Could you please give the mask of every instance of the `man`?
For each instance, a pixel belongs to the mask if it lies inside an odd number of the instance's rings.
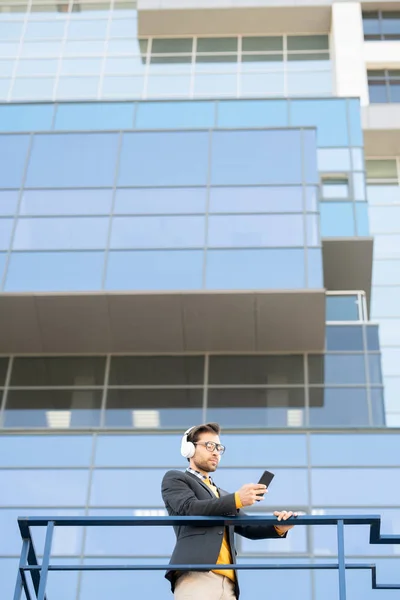
[[[189,468],[184,472],[173,470],[166,472],[162,482],[162,496],[169,516],[244,516],[241,508],[252,505],[261,499],[259,495],[267,492],[266,486],[252,483],[243,485],[236,493],[229,493],[217,487],[210,475],[216,471],[225,448],[219,440],[220,428],[217,423],[210,423],[190,428],[183,436],[180,453],[189,461]],[[220,526],[196,526],[182,524],[174,527],[177,541],[169,564],[234,564],[236,560],[234,532],[250,539],[259,539],[285,537],[293,525],[266,525],[230,526],[224,528]],[[175,600],[235,600],[239,598],[239,588],[236,570],[216,570],[210,571],[180,571],[168,570],[165,576],[170,581]],[[297,514],[290,511],[274,511],[278,521],[286,521]]]

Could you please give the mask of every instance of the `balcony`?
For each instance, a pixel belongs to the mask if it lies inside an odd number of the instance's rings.
[[[194,526],[224,526],[264,524],[278,524],[276,517],[255,516],[233,517],[203,517],[191,516],[163,517],[31,517],[18,518],[18,523],[22,539],[22,549],[14,596],[14,600],[21,600],[23,593],[26,600],[53,600],[46,593],[46,586],[49,573],[56,571],[64,572],[73,571],[162,571],[168,568],[194,571],[214,568],[215,564],[203,565],[173,565],[151,564],[129,565],[72,565],[50,564],[53,535],[56,527],[107,527],[170,526],[188,523]],[[345,525],[361,526],[370,525],[370,544],[400,544],[400,535],[380,535],[381,520],[379,515],[355,516],[342,516],[299,516],[296,520],[296,526],[336,526],[337,534],[338,562],[323,564],[286,563],[278,564],[247,564],[219,565],[219,569],[252,570],[338,570],[339,600],[346,600],[346,570],[366,570],[371,571],[372,589],[387,590],[400,589],[400,584],[382,583],[377,582],[376,565],[368,563],[345,563],[344,530]],[[42,562],[39,564],[32,536],[31,527],[46,527],[46,535]]]

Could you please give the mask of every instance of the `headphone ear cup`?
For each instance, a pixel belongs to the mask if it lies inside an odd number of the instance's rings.
[[[192,442],[188,442],[187,439],[188,433],[194,428],[192,427],[186,431],[182,438],[181,447],[181,455],[186,458],[191,458],[195,453],[195,446]]]

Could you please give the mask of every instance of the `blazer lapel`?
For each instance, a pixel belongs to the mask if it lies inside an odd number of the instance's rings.
[[[217,497],[215,495],[207,484],[203,483],[201,479],[195,475],[187,471],[186,470],[185,474],[195,480],[205,489],[206,489],[212,498],[213,498]]]

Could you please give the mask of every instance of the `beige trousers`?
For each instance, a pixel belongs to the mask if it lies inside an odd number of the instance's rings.
[[[190,571],[183,574],[177,581],[174,593],[174,600],[236,600],[233,581],[225,576],[211,572],[204,572]]]

